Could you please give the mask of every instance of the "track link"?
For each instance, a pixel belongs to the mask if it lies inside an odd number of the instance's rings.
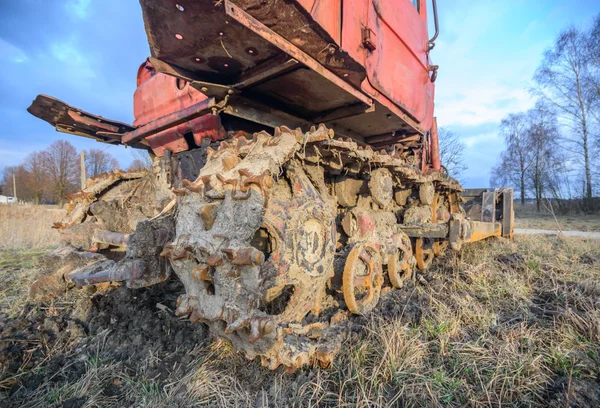
[[[348,315],[369,313],[378,302],[383,284],[398,287],[411,277],[416,263],[413,248],[415,244],[402,230],[399,221],[422,224],[450,217],[449,195],[461,189],[458,183],[437,173],[422,175],[401,156],[364,148],[353,141],[335,139],[333,131],[321,126],[305,133],[283,127],[276,129],[273,135],[263,132],[222,142],[217,150],[209,150],[206,164],[194,182],[185,181],[184,188],[178,190],[176,237],[161,254],[169,258],[175,272],[184,284],[186,291],[178,300],[177,314],[190,316],[191,321],[206,322],[214,333],[229,340],[250,359],[259,356],[263,364],[273,370],[281,365],[291,370],[312,362],[327,366],[338,352]],[[427,250],[421,239],[417,257]]]
[[[413,276],[415,267],[425,269],[447,246],[445,239],[409,238],[406,231],[444,229],[451,217],[462,217],[458,201],[459,183],[436,172],[422,174],[404,152],[375,151],[350,139],[335,139],[333,131],[321,126],[305,132],[282,127],[271,133],[239,134],[219,144],[217,150],[207,146],[205,162],[195,180],[181,179],[169,157],[157,160],[149,172],[107,174],[90,181],[88,188],[70,198],[66,220],[54,226],[60,230],[66,246],[48,256],[46,271],[31,287],[31,297],[40,301],[56,295],[70,283],[81,286],[120,281],[131,287],[147,286],[165,280],[173,270],[186,288],[177,303],[177,314],[208,325],[214,334],[227,339],[250,359],[260,357],[262,364],[271,369],[283,366],[292,371],[307,364],[329,365],[338,352],[352,314],[366,315],[377,305],[384,287],[398,288]]]
[[[167,261],[159,256],[162,246],[174,236],[174,220],[168,212],[174,204],[174,197],[165,181],[164,172],[158,164],[147,171],[127,172],[117,171],[100,175],[90,179],[85,189],[68,197],[67,214],[64,220],[52,226],[60,232],[63,245],[44,259],[41,273],[30,287],[29,296],[33,301],[47,301],[61,294],[72,285],[81,286],[112,282],[126,282],[129,287],[142,287],[163,281],[169,276],[171,269]]]

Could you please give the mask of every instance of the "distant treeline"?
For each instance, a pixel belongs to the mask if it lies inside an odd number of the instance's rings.
[[[58,140],[50,145],[46,150],[31,152],[19,166],[8,166],[3,169],[3,177],[0,186],[0,194],[14,196],[13,185],[13,174],[15,179],[17,198],[21,201],[25,201],[37,204],[44,203],[56,203],[62,205],[67,195],[81,190],[81,175],[80,154],[72,144],[63,140]],[[117,161],[110,153],[100,149],[85,150],[85,158],[86,176],[90,177],[117,169],[119,165]],[[146,166],[142,159],[136,158],[129,167],[132,171]]]
[[[492,186],[514,185],[523,205],[527,197],[534,197],[539,211],[545,200],[552,199],[560,212],[576,211],[595,212],[600,210],[600,200],[593,198],[598,195],[600,177],[600,57],[600,13],[589,30],[571,27],[561,32],[550,49],[545,52],[543,59],[533,78],[534,86],[530,91],[538,98],[535,107],[526,112],[513,113],[503,119],[500,128],[506,147],[492,173],[491,182]]]

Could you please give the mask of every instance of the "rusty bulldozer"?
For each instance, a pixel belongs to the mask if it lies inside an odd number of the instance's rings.
[[[513,236],[513,189],[464,190],[441,166],[436,121],[433,115],[433,96],[438,67],[429,63],[438,31],[436,1],[428,8],[426,0],[140,0],[152,56],[138,68],[132,125],[104,119],[41,94],[27,110],[64,132],[149,151],[154,163],[147,171],[107,173],[89,180],[86,188],[70,197],[67,217],[56,226],[65,244],[47,257],[43,274],[32,284],[30,296],[41,302],[59,294],[66,285],[85,286],[119,282],[132,289],[157,284],[176,274],[186,289],[178,300],[176,313],[207,324],[216,335],[228,339],[236,349],[274,369],[281,365],[291,370],[311,362],[327,366],[336,355],[350,315],[366,315],[377,305],[384,287],[398,288],[447,250],[459,250],[462,244],[494,236]],[[433,10],[436,35],[428,40],[427,12]]]

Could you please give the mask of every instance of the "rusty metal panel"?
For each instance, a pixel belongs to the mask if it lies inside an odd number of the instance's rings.
[[[427,51],[427,25],[423,15],[419,14],[411,2],[407,0],[373,0],[369,10],[368,27],[374,34],[375,50],[367,52],[366,61],[367,77],[370,84],[395,104],[407,112],[420,124],[423,129],[427,130],[432,126],[434,89],[429,77],[429,69]],[[421,7],[423,14],[426,7]]]
[[[342,14],[342,34],[341,47],[350,56],[364,66],[365,65],[366,51],[363,45],[361,28],[367,27],[368,23],[367,19],[368,15],[369,0],[344,0]]]
[[[336,44],[341,44],[342,0],[296,0],[312,17],[331,37]]]
[[[317,0],[311,6],[310,1],[272,0],[227,0],[226,3],[236,5],[254,18],[316,60],[324,67],[358,89],[365,76],[364,66],[353,58],[341,47],[337,40],[338,35],[331,35],[331,32],[336,30],[335,25],[340,24],[335,21],[341,14],[339,0]],[[306,9],[311,8],[312,16]]]
[[[355,104],[359,101],[352,95],[340,90],[338,86],[326,78],[315,74],[315,72],[305,68],[301,68],[252,88],[252,89],[266,95],[273,100],[278,101],[288,106],[292,113],[299,114],[305,117],[313,115],[317,113]],[[310,104],[306,103],[310,100]]]
[[[438,238],[446,238],[449,232],[448,225],[444,224],[428,223],[414,226],[412,225],[399,225],[399,229],[403,232],[409,237],[415,237]]]
[[[147,137],[145,140],[152,149],[156,156],[161,157],[165,154],[166,148],[173,153],[179,153],[202,145],[202,139],[208,139],[212,142],[225,139],[227,135],[221,123],[219,115],[207,114]],[[185,136],[189,134],[193,135],[193,139],[186,140]]]
[[[175,111],[192,105],[207,99],[205,95],[191,86],[187,81],[164,74],[158,73],[150,62],[145,62],[140,68],[138,72],[138,86],[134,93],[134,126],[141,126]]]
[[[38,95],[29,108],[27,109],[29,113],[49,123],[56,128],[57,131],[92,138],[102,142],[115,143],[120,143],[121,135],[126,132],[134,130],[135,127],[119,122],[106,119],[100,116],[94,115],[77,108],[71,106],[55,98],[45,95]]]
[[[323,65],[289,41],[263,24],[228,0],[225,0],[227,14],[231,17],[283,51],[333,83],[342,90],[351,95],[358,100],[368,105],[372,105],[372,100],[349,84],[327,69]]]
[[[513,233],[514,223],[514,192],[512,188],[504,188],[502,195],[502,236],[508,237],[512,237]]]
[[[219,83],[231,83],[244,71],[271,59],[281,53],[278,49],[226,16],[223,3],[210,0],[189,1],[178,4],[174,1],[140,0],[149,44],[152,56],[193,72],[201,73],[206,80]]]
[[[222,97],[210,91],[210,84],[228,85],[244,91],[244,96],[263,102],[272,101],[277,108],[310,121],[313,117],[327,115],[338,109],[354,105],[359,101],[369,106],[374,105],[370,95],[379,102],[376,114],[358,114],[344,117],[330,125],[346,128],[360,137],[395,132],[402,136],[406,134],[425,133],[432,123],[426,117],[422,124],[404,100],[394,99],[366,81],[364,45],[355,43],[360,39],[361,29],[368,21],[367,5],[373,7],[372,0],[349,0],[342,5],[341,0],[229,0],[221,2],[202,0],[178,7],[155,0],[141,0],[150,47],[154,57],[171,65],[170,75],[178,76],[178,72],[190,72],[195,82],[206,84],[210,96]],[[412,80],[395,69],[382,70],[377,68],[397,89]],[[292,65],[279,74],[272,70],[274,62],[281,59],[286,53],[299,62],[298,67]],[[324,80],[302,72],[292,72],[304,65]],[[389,42],[384,47],[394,52],[395,43]],[[258,81],[253,78],[252,72],[263,73]],[[424,15],[415,15],[418,23],[424,21]],[[204,24],[195,24],[200,16]],[[424,31],[423,42],[427,40],[426,31]],[[374,30],[373,39],[379,41]],[[349,48],[341,45],[345,40]],[[412,33],[414,39],[421,35]],[[205,89],[202,84],[195,89]],[[418,83],[410,88],[420,87]]]
[[[198,117],[211,112],[217,105],[217,104],[214,98],[208,98],[180,110],[171,113],[165,116],[159,118],[126,134],[122,138],[122,143],[127,144],[134,143],[146,137],[150,136]]]

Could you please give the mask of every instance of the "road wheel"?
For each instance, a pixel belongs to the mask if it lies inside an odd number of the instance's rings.
[[[366,314],[372,310],[377,304],[379,299],[383,282],[382,264],[378,250],[371,244],[364,243],[362,244],[357,244],[350,252],[346,260],[343,275],[343,289],[344,299],[348,308],[352,313],[362,315]]]
[[[417,260],[417,266],[419,270],[424,270],[428,268],[433,260],[434,256],[434,240],[427,238],[417,238],[415,241],[415,249],[414,247],[416,262]]]

